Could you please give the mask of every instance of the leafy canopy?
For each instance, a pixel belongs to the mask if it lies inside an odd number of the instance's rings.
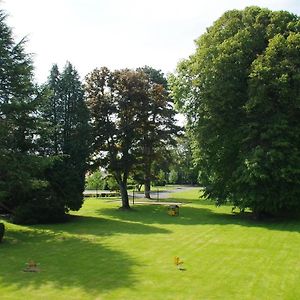
[[[197,48],[195,53],[179,64],[177,74],[170,78],[173,96],[187,117],[189,130],[196,146],[194,153],[197,157],[201,168],[200,177],[201,184],[206,187],[206,195],[221,204],[229,201],[242,209],[249,207],[256,213],[267,212],[276,213],[300,208],[299,196],[300,186],[300,154],[299,150],[300,140],[300,94],[299,90],[300,58],[300,17],[285,11],[272,11],[255,7],[249,7],[241,11],[237,10],[228,11],[211,26],[196,42]]]

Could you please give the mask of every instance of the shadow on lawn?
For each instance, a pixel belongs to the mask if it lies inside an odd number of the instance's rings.
[[[21,230],[7,230],[4,241],[1,245],[1,255],[6,258],[1,260],[0,279],[2,286],[14,286],[18,288],[25,288],[32,287],[38,289],[49,283],[58,289],[71,288],[80,288],[91,294],[95,294],[109,290],[132,285],[136,283],[131,271],[137,264],[134,259],[122,252],[111,248],[102,243],[101,237],[122,233],[137,234],[143,234],[168,233],[169,231],[144,224],[90,217],[72,216],[71,221],[63,224],[40,225],[25,227]],[[41,272],[35,273],[27,273],[22,271],[30,259],[40,263]]]
[[[103,237],[118,234],[154,234],[169,233],[170,231],[161,228],[139,223],[137,223],[134,219],[125,221],[121,220],[115,220],[98,217],[84,216],[71,215],[69,222],[60,224],[35,225],[34,228],[41,229],[46,229],[57,232],[61,233],[65,232],[69,234],[84,235],[92,235],[100,237],[103,236]]]
[[[138,206],[134,206],[134,212],[129,212],[106,208],[98,211],[100,214],[112,216],[119,219],[124,220],[139,222],[142,224],[168,224],[191,225],[238,225],[248,227],[262,227],[270,230],[289,231],[293,231],[300,232],[300,220],[276,220],[272,219],[261,221],[256,220],[249,214],[241,214],[219,213],[206,207],[201,207],[181,206],[179,216],[174,217],[167,215],[167,206],[153,205],[140,205]]]
[[[81,288],[90,294],[94,294],[108,290],[126,286],[135,283],[135,279],[131,276],[131,269],[135,264],[134,260],[120,251],[113,250],[99,243],[74,237],[68,237],[42,230],[35,229],[30,231],[8,231],[4,242],[1,246],[1,255],[6,258],[1,260],[0,278],[2,287],[11,286],[18,288],[29,288],[33,290],[41,288],[45,285],[52,284],[56,289],[75,288]],[[36,273],[28,273],[22,271],[30,258],[39,263],[40,272]]]

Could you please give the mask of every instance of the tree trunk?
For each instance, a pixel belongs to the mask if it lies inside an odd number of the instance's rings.
[[[126,183],[125,183],[122,181],[120,181],[119,184],[121,195],[122,203],[122,207],[120,208],[125,209],[130,209],[128,194]]]
[[[142,184],[138,184],[136,186],[139,193],[141,190]]]
[[[150,193],[151,189],[151,182],[149,177],[148,175],[146,179],[145,177],[144,188],[145,188],[144,193],[145,198],[146,198],[150,199],[151,197]]]
[[[146,198],[150,199],[151,197],[150,190],[151,192],[151,173],[152,157],[151,159],[152,151],[152,147],[149,141],[148,140],[148,145],[145,145],[144,152],[145,156],[144,158],[145,162],[145,166],[144,171],[145,171],[144,180],[144,189],[145,187],[144,194],[145,198]]]

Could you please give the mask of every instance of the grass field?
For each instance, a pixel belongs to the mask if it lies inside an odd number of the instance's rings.
[[[231,214],[231,206],[218,208],[206,201],[199,199],[197,189],[191,191],[173,194],[172,197],[185,203],[180,209],[180,217],[168,217],[165,206],[151,205],[135,205],[133,211],[128,212],[117,209],[119,204],[111,200],[88,199],[81,210],[77,212],[69,223],[52,225],[20,226],[6,223],[7,230],[4,241],[0,246],[0,299],[62,300],[91,299],[126,299],[130,300],[185,299],[240,299],[300,299],[300,221],[260,222]],[[31,259],[39,263],[40,273],[31,273],[23,272],[26,262]],[[178,270],[174,265],[174,256],[179,256],[184,262],[184,271]]]

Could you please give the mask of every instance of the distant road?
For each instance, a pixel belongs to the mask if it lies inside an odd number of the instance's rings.
[[[170,198],[173,193],[182,192],[194,189],[200,189],[200,187],[191,186],[187,186],[181,185],[183,186],[176,186],[176,188],[168,190],[161,190],[163,191],[157,190],[154,188],[150,193],[151,199],[155,200],[159,199],[163,199]],[[135,198],[144,198],[144,193],[142,192],[134,192]],[[132,197],[133,193],[131,192],[129,192],[129,197]]]
[[[200,187],[191,186],[179,185],[177,186],[173,188],[173,187],[169,190],[161,190],[157,189],[154,187],[150,193],[151,197],[153,200],[170,198],[173,193],[182,192],[193,189],[200,189]],[[97,195],[101,197],[102,196],[117,196],[120,194],[117,192],[113,192],[106,190],[86,190],[83,192],[84,196],[95,196]],[[145,198],[143,192],[139,192],[135,191],[134,193],[134,197],[137,198]],[[129,190],[128,194],[131,199],[133,196],[133,192]]]

